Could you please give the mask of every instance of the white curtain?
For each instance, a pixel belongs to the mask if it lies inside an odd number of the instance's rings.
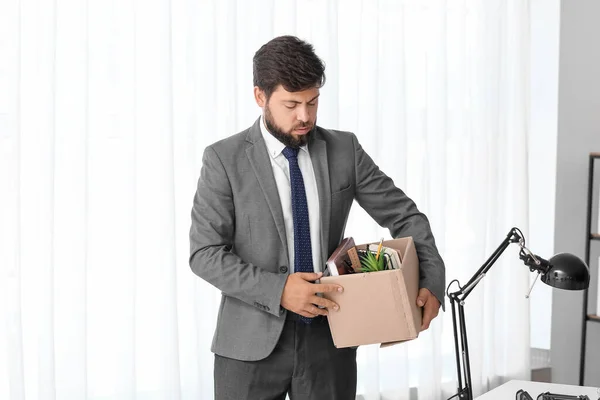
[[[327,66],[327,81],[320,100],[319,125],[354,131],[373,158],[417,203],[429,217],[447,268],[447,278],[466,282],[516,224],[527,234],[528,44],[528,2],[523,0],[404,1],[396,0],[292,1],[108,0],[3,0],[0,4],[0,399],[211,399],[213,355],[209,351],[220,293],[193,275],[187,266],[189,215],[204,146],[249,126],[260,113],[252,98],[252,53],[277,34],[293,34],[312,42]],[[503,257],[468,299],[466,307],[475,393],[479,393],[507,378],[527,378],[529,367],[529,307],[525,300],[529,275],[513,254]],[[447,398],[456,387],[451,318],[447,311],[416,341],[384,349],[369,345],[359,349],[359,395],[366,399],[409,399],[409,388],[416,388],[419,400]],[[377,240],[388,234],[355,207],[346,232],[360,242]]]

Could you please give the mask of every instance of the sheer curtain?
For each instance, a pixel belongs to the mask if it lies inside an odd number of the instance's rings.
[[[212,399],[212,356],[209,350],[220,293],[192,274],[187,266],[189,215],[204,146],[249,126],[260,113],[252,100],[252,54],[267,40],[281,34],[295,34],[313,43],[326,64],[328,79],[320,100],[319,125],[354,131],[381,168],[414,199],[429,217],[451,279],[467,280],[516,224],[527,234],[528,34],[528,1],[517,0],[411,1],[407,0],[281,1],[154,0],[150,1],[10,0],[0,3],[0,399]],[[468,299],[467,312],[473,376],[477,393],[509,378],[526,378],[529,368],[529,308],[523,295],[527,291],[528,273],[514,257],[505,256]],[[418,340],[386,349],[370,346],[359,348],[359,394],[365,399],[408,399],[411,386],[421,400],[446,398],[456,387],[450,313],[444,313]],[[359,241],[374,241],[387,234],[356,207],[345,233]]]

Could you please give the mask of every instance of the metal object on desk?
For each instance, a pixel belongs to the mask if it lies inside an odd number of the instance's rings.
[[[538,395],[536,400],[591,400],[587,395],[570,395],[558,394],[547,392]],[[516,394],[516,400],[533,400],[530,394],[526,391],[519,389]]]
[[[521,389],[517,391],[516,396],[516,400],[534,400],[528,392]]]
[[[577,396],[569,395],[555,394],[547,392],[543,393],[538,396],[538,400],[590,400],[590,398],[586,395],[581,395]]]
[[[515,399],[515,393],[521,391],[527,391],[534,400],[538,400],[539,393],[559,393],[574,396],[578,396],[587,395],[590,400],[597,400],[600,396],[600,392],[598,387],[586,387],[553,383],[518,380],[511,380],[503,384],[476,398],[476,400],[510,400]],[[528,399],[527,397],[516,397],[517,400],[523,400]],[[540,395],[539,400],[543,400]]]

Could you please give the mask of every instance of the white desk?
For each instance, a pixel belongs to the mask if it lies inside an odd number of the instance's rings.
[[[548,392],[556,394],[575,395],[586,395],[592,400],[596,400],[600,398],[600,393],[597,388],[545,383],[524,381],[512,380],[476,398],[476,400],[510,400],[515,399],[516,393],[520,388],[527,391],[534,400],[536,400],[537,396],[542,393]]]

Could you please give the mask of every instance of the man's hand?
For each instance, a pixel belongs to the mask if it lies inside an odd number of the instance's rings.
[[[438,315],[440,304],[438,300],[429,290],[425,288],[420,288],[417,298],[417,304],[419,307],[423,307],[423,314],[421,330],[423,331],[428,329],[431,321]]]
[[[289,275],[284,287],[281,299],[281,306],[288,310],[308,318],[312,318],[318,315],[328,315],[328,309],[338,310],[339,306],[335,303],[331,301],[316,295],[316,293],[343,291],[342,286],[331,284],[316,284],[310,283],[320,278],[323,273],[294,273]],[[318,306],[326,307],[324,309],[318,307]]]

